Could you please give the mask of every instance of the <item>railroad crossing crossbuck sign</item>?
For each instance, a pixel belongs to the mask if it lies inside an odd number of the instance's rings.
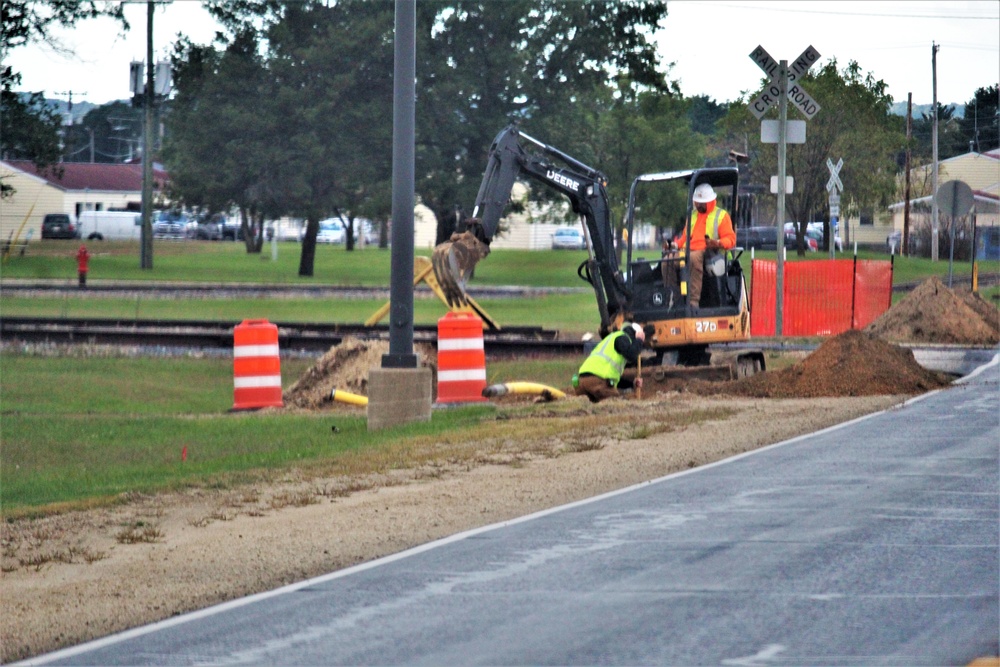
[[[836,228],[836,218],[839,217],[840,209],[840,198],[839,193],[843,191],[843,183],[839,177],[839,173],[843,166],[844,162],[841,157],[835,166],[832,159],[828,158],[826,163],[831,175],[826,185],[826,188],[829,194],[829,206],[833,224]]]
[[[842,158],[838,160],[838,162],[835,166],[832,159],[828,158],[826,163],[831,175],[826,186],[827,191],[834,195],[839,191],[843,191],[843,184],[839,177],[839,173],[842,168],[844,163]]]
[[[819,59],[820,55],[811,45],[787,67],[788,84],[787,99],[810,121],[820,111],[820,106],[796,81]],[[770,80],[761,93],[750,105],[750,110],[759,121],[769,108],[779,102],[781,94],[779,75],[779,63],[770,56],[762,46],[758,46],[750,55],[751,59],[768,75]]]

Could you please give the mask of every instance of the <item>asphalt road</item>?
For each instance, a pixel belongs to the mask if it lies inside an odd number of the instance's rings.
[[[1000,368],[996,358],[960,384],[888,411],[709,466],[508,523],[466,533],[372,563],[33,659],[32,664],[145,665],[524,664],[703,665],[962,665],[1000,650]]]

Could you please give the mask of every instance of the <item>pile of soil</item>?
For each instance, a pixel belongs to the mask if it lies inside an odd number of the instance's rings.
[[[970,292],[960,294],[944,285],[936,276],[924,282],[868,326],[865,330],[886,340],[903,343],[974,345],[997,345],[1000,341],[1000,311],[977,295]]]
[[[912,351],[887,342],[870,333],[852,330],[828,339],[803,361],[780,371],[758,374],[742,380],[714,384],[698,383],[696,391],[700,393],[722,393],[739,396],[775,398],[800,398],[919,394],[948,385],[953,380],[950,376],[925,369],[915,359]]]
[[[330,393],[335,389],[367,397],[369,369],[381,366],[382,356],[389,353],[389,342],[379,340],[365,340],[349,337],[342,340],[339,345],[332,347],[283,394],[284,406],[308,409],[330,408],[335,405]],[[418,343],[413,346],[422,366],[436,370],[436,351],[433,345]]]
[[[704,394],[716,392],[742,396],[778,398],[806,398],[830,396],[914,395],[949,385],[952,379],[948,375],[927,370],[917,363],[912,352],[893,343],[976,345],[992,346],[1000,343],[1000,311],[974,293],[959,293],[948,288],[936,277],[932,277],[896,304],[863,331],[848,331],[827,340],[803,361],[781,371],[755,375],[747,379],[710,385],[699,382],[692,386],[692,391]]]

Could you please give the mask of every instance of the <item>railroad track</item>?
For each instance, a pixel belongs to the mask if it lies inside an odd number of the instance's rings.
[[[77,318],[4,317],[0,319],[0,342],[111,345],[144,347],[215,350],[231,350],[233,346],[233,331],[238,322]],[[370,340],[389,340],[389,325],[367,326],[346,324],[273,322],[278,328],[279,347],[283,353],[322,353],[349,337]],[[484,331],[484,346],[487,354],[496,356],[534,354],[582,354],[584,341],[559,339],[558,332],[537,327],[506,327],[495,331]],[[437,343],[437,326],[417,325],[414,329],[413,342]]]

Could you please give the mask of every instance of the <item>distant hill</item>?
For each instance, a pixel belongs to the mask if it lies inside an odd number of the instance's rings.
[[[912,111],[913,119],[921,118],[924,113],[930,113],[933,106],[932,104],[914,104]],[[906,117],[907,109],[907,103],[903,101],[894,103],[891,108],[891,113],[897,115]],[[955,106],[954,118],[964,118],[964,113],[965,105],[956,103],[948,104],[941,103],[944,107],[951,106]]]

